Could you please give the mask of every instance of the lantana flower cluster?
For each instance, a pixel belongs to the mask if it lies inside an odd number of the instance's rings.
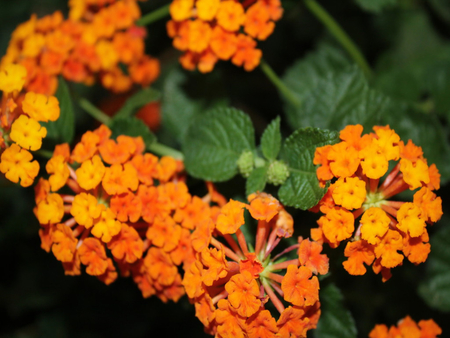
[[[159,158],[143,151],[145,147],[141,137],[118,136],[116,140],[111,139],[111,131],[103,125],[96,130],[86,132],[71,152],[67,143],[56,147],[53,156],[47,163],[48,180],[41,178],[35,189],[36,206],[34,212],[41,226],[40,233],[42,249],[52,252],[62,264],[67,275],[79,275],[83,265],[87,274],[95,276],[106,284],[113,282],[120,272],[123,277],[131,276],[141,290],[144,297],[155,295],[164,301],[177,301],[184,293],[180,271],[183,265],[187,266],[195,259],[191,244],[192,231],[197,223],[207,221],[215,214],[218,207],[210,207],[210,202],[216,194],[212,187],[205,199],[190,195],[184,180],[182,163],[170,157]]]
[[[256,40],[264,40],[273,33],[275,22],[281,18],[283,11],[280,0],[248,0],[244,1],[228,0],[174,0],[170,6],[170,12],[172,19],[167,25],[168,35],[172,38],[174,47],[184,52],[180,59],[181,64],[185,69],[192,70],[197,69],[202,73],[211,72],[218,60],[229,60],[237,66],[242,66],[246,71],[250,71],[259,65],[262,55],[262,51],[258,49]]]
[[[375,326],[373,330],[369,334],[369,338],[436,338],[442,333],[442,329],[431,319],[427,320],[420,320],[417,324],[411,317],[407,316],[398,322],[397,326],[394,325],[389,328],[383,324],[379,324]]]
[[[432,192],[440,188],[440,174],[434,164],[429,165],[423,155],[423,151],[410,140],[405,144],[390,126],[373,128],[373,133],[362,135],[363,129],[361,125],[346,126],[340,133],[341,142],[317,148],[315,153],[314,164],[319,165],[317,175],[323,186],[327,181],[331,181],[328,191],[315,209],[325,214],[318,220],[319,228],[312,229],[311,235],[315,240],[327,243],[332,247],[336,247],[343,241],[347,241],[344,255],[349,258],[342,264],[351,275],[362,275],[366,273],[365,265],[371,265],[375,274],[381,272],[384,282],[391,277],[390,269],[402,264],[404,257],[414,264],[423,263],[427,258],[430,248],[427,225],[431,225],[439,220],[442,214],[442,200]],[[412,202],[396,201],[390,199],[406,190],[415,191]]]
[[[195,305],[196,315],[203,324],[207,333],[220,337],[306,337],[307,330],[315,328],[320,315],[319,288],[318,274],[326,274],[328,270],[328,256],[321,254],[322,245],[308,239],[299,238],[298,243],[281,250],[277,246],[283,239],[293,236],[293,218],[274,197],[268,194],[258,193],[249,196],[249,204],[231,200],[221,208],[216,221],[200,224],[196,231],[205,239],[192,245],[197,253],[196,259],[186,272],[182,282],[191,301]],[[255,242],[249,243],[241,228],[245,224],[244,215],[245,208],[249,211],[251,218],[257,222]],[[296,252],[295,256],[287,260],[287,254]],[[278,312],[280,316],[273,317],[272,312]]]
[[[135,0],[87,1],[69,1],[70,10],[68,19],[64,19],[62,13],[58,11],[39,19],[34,15],[26,22],[18,26],[13,33],[6,54],[1,61],[2,66],[12,63],[22,64],[27,70],[25,85],[26,90],[53,96],[56,90],[59,75],[70,81],[89,85],[95,83],[97,76],[105,88],[115,92],[124,92],[129,90],[133,84],[148,86],[159,76],[159,61],[144,54],[144,39],[146,35],[145,28],[135,26],[136,20],[141,16],[140,10]]]
[[[48,96],[31,92],[23,93],[22,89],[25,82],[27,74],[26,70],[22,65],[10,64],[0,68],[0,89],[3,93],[1,98],[0,117],[0,172],[4,173],[6,178],[15,183],[20,183],[22,187],[27,187],[31,185],[38,174],[39,170],[39,163],[33,157],[30,151],[35,151],[40,149],[42,145],[42,139],[46,137],[47,129],[39,123],[42,122],[55,121],[59,118],[60,112],[59,101],[53,96]]]

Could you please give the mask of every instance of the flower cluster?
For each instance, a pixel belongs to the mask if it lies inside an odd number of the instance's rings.
[[[195,305],[196,315],[203,324],[207,333],[222,337],[306,337],[307,330],[315,328],[320,315],[319,290],[318,273],[323,274],[328,273],[328,257],[320,253],[323,246],[316,242],[299,238],[298,243],[290,246],[275,254],[276,248],[282,239],[293,235],[293,219],[275,198],[263,193],[249,195],[249,204],[231,200],[222,207],[215,221],[206,222],[198,226],[194,233],[198,239],[203,238],[192,243],[197,258],[186,272],[183,281],[188,296]],[[248,243],[241,227],[244,223],[244,209],[249,211],[252,218],[257,221],[256,237],[254,244]],[[297,252],[294,258],[286,260],[286,254]],[[278,320],[273,317],[271,310],[279,312]]]
[[[363,127],[359,125],[347,126],[340,133],[341,143],[317,148],[315,153],[314,164],[319,165],[317,175],[323,186],[327,180],[333,180],[326,194],[315,209],[319,209],[324,215],[318,220],[319,228],[311,230],[311,237],[336,248],[342,241],[348,240],[344,253],[348,260],[343,263],[345,269],[352,275],[364,275],[366,271],[364,264],[371,265],[375,273],[381,272],[384,282],[391,277],[390,269],[402,264],[405,255],[411,263],[418,264],[424,262],[430,251],[429,237],[426,228],[427,224],[433,224],[439,220],[442,214],[442,200],[432,191],[440,188],[440,175],[435,165],[428,165],[421,148],[413,144],[410,139],[406,145],[390,127],[374,127],[374,133],[362,135]],[[408,189],[415,192],[413,202],[393,201],[390,198]],[[359,222],[355,227],[355,222],[360,216]],[[392,161],[392,169],[388,171]]]
[[[283,11],[280,0],[248,0],[244,1],[226,0],[173,0],[170,6],[170,12],[172,19],[167,25],[168,34],[173,40],[174,47],[184,52],[180,59],[182,66],[189,70],[193,70],[197,67],[202,73],[211,72],[218,60],[229,60],[237,66],[243,66],[246,71],[250,71],[259,65],[262,54],[261,50],[256,48],[257,44],[255,39],[264,40],[274,31],[275,22],[281,18]]]
[[[61,75],[69,81],[87,84],[93,84],[97,75],[104,87],[115,92],[121,92],[129,90],[134,83],[146,86],[153,82],[159,74],[159,61],[144,54],[144,38],[146,34],[144,28],[138,27],[133,23],[140,17],[140,10],[135,0],[83,1],[69,1],[70,9],[69,18],[64,20],[62,13],[58,11],[39,19],[34,15],[26,22],[18,26],[13,33],[6,54],[2,59],[1,64],[19,63],[27,69],[27,77],[24,85],[27,90],[48,95],[54,94],[57,87],[57,76]],[[126,73],[121,69],[126,69]]]
[[[422,320],[417,323],[408,316],[401,320],[400,320],[397,326],[392,326],[388,329],[387,325],[381,324],[376,325],[369,335],[369,338],[435,338],[442,333],[441,329],[432,319],[426,320]]]
[[[0,171],[5,174],[6,178],[15,183],[19,183],[24,187],[30,186],[33,182],[39,171],[39,165],[28,150],[35,151],[40,149],[42,145],[42,140],[47,134],[47,129],[38,122],[56,121],[59,117],[60,113],[59,101],[54,97],[32,92],[27,92],[24,96],[21,92],[26,79],[26,70],[23,66],[14,64],[9,64],[0,69],[0,89],[3,93],[1,100],[0,115]]]
[[[77,275],[81,274],[81,265],[85,266],[86,273],[95,276],[107,284],[114,282],[120,270],[121,276],[131,276],[137,284],[145,298],[155,294],[164,301],[171,300],[176,301],[184,294],[179,267],[190,264],[195,258],[191,246],[192,231],[197,223],[208,221],[218,207],[210,207],[209,201],[190,195],[182,176],[183,164],[170,157],[159,158],[143,151],[145,147],[141,137],[118,136],[116,140],[111,139],[111,131],[103,125],[96,130],[86,132],[71,152],[67,144],[57,146],[46,166],[49,176],[48,180],[41,178],[35,189],[36,206],[34,212],[41,226],[40,233],[42,248],[48,252],[51,250],[57,259],[62,262],[66,275]],[[206,199],[215,200],[214,190],[210,189]]]

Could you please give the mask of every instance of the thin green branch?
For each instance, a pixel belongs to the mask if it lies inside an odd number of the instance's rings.
[[[83,98],[81,98],[78,102],[81,107],[90,115],[98,121],[106,125],[110,124],[110,117],[104,113],[90,102],[87,100]]]
[[[144,26],[148,25],[165,17],[169,15],[169,8],[170,4],[168,4],[147,14],[142,17],[138,20],[137,19],[136,24],[139,26]]]
[[[33,153],[39,156],[44,158],[49,159],[53,157],[53,152],[48,150],[42,149],[40,149],[36,151]]]
[[[268,78],[277,88],[284,97],[292,104],[298,108],[301,104],[300,100],[296,97],[292,91],[286,86],[278,76],[267,63],[263,60],[261,60],[260,66],[262,70],[264,73]]]
[[[372,75],[372,71],[368,63],[363,55],[359,49],[350,38],[347,34],[327,11],[318,3],[314,0],[304,0],[306,6],[316,17],[320,21],[326,26],[330,33],[334,36],[353,59],[359,66],[368,78]]]
[[[148,147],[148,150],[158,155],[163,156],[169,156],[174,158],[175,159],[184,161],[184,155],[180,152],[179,151],[159,143],[155,142]]]

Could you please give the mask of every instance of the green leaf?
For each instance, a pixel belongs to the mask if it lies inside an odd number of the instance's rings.
[[[71,96],[67,84],[61,76],[58,80],[58,87],[55,95],[59,102],[60,106],[60,114],[59,118],[55,121],[50,121],[46,123],[42,122],[41,124],[47,128],[47,134],[46,138],[50,140],[54,141],[58,143],[71,143],[74,137],[75,129],[75,122],[74,109]]]
[[[246,150],[255,150],[254,129],[251,121],[249,117],[241,111],[231,108],[217,108],[196,118],[188,129],[183,147],[183,152],[185,156],[185,165],[188,172],[194,177],[210,181],[225,181],[236,175],[237,171],[237,161],[242,152]]]
[[[431,252],[427,260],[427,276],[424,281],[420,283],[418,290],[419,294],[428,305],[432,308],[447,312],[450,312],[450,227],[446,226],[442,226],[431,238]],[[448,216],[439,223],[445,225],[442,223],[448,224],[449,221]]]
[[[350,124],[359,124],[370,128],[378,122],[380,116],[389,111],[389,106],[390,100],[384,95],[369,88],[363,73],[357,67],[353,67],[347,71],[329,74],[329,76],[319,81],[315,88],[311,91],[305,99],[302,106],[296,110],[296,124],[303,126],[309,126],[326,129],[339,130]]]
[[[149,148],[152,144],[156,142],[156,137],[150,130],[146,124],[141,120],[134,117],[122,118],[114,117],[110,122],[109,127],[112,132],[112,138],[116,138],[120,135],[125,135],[135,137],[141,136],[142,137],[147,148]]]
[[[374,12],[378,13],[387,8],[390,8],[398,4],[398,0],[355,0],[356,3],[362,8],[367,11]]]
[[[314,90],[321,80],[330,76],[330,74],[339,72],[351,66],[351,64],[344,54],[337,48],[324,44],[322,44],[318,49],[310,54],[294,63],[285,73],[282,79],[285,84],[292,92],[301,104],[310,92]],[[303,126],[298,119],[299,111],[298,107],[293,106],[290,102],[285,101],[285,109],[288,121],[294,130]]]
[[[449,47],[444,44],[441,38],[434,29],[429,17],[424,11],[416,10],[409,10],[400,13],[394,17],[388,17],[383,21],[384,25],[382,34],[390,38],[392,47],[382,54],[377,63],[376,67],[377,71],[373,83],[374,87],[393,98],[411,101],[419,101],[425,93],[427,85],[426,78],[433,74],[433,69],[430,69],[442,60],[449,60]]]
[[[254,169],[251,173],[246,182],[246,194],[247,196],[255,192],[262,192],[264,189],[266,184],[267,178],[267,173],[268,167],[266,166],[262,166],[264,167],[259,167]]]
[[[264,156],[269,160],[275,160],[279,153],[281,146],[280,118],[281,117],[277,117],[277,118],[273,120],[265,130],[261,138],[261,149]]]
[[[448,22],[450,22],[450,3],[446,0],[429,0],[430,5],[435,9],[435,13]]]
[[[135,114],[139,108],[144,106],[149,103],[159,100],[161,95],[159,91],[151,88],[144,88],[130,97],[121,108],[115,115],[115,117],[120,118],[124,118],[129,117]]]
[[[226,106],[230,104],[223,86],[223,79],[219,70],[208,74],[197,74],[184,71],[177,67],[170,71],[164,81],[162,92],[162,103],[161,107],[162,117],[162,125],[172,136],[178,143],[182,144],[187,131],[190,125],[195,118],[203,113],[212,109]]]
[[[357,338],[357,331],[354,319],[349,311],[345,308],[341,291],[333,284],[330,284],[320,290],[319,298],[320,298],[322,313],[316,329],[314,332],[314,338]]]
[[[286,181],[280,188],[278,192],[281,202],[285,205],[306,210],[316,205],[326,192],[326,189],[320,187],[316,174],[316,169],[313,163],[313,160],[316,147],[320,147],[329,144],[333,144],[339,141],[339,134],[336,132],[307,127],[309,128],[300,129],[296,131],[286,140],[279,157],[286,162],[289,167],[290,175]]]
[[[162,101],[162,123],[179,142],[182,142],[190,124],[195,117],[201,113],[203,106],[199,100],[194,100],[188,97],[181,88],[181,86],[186,80],[186,76],[182,71],[177,68],[174,68],[167,77],[164,83]]]

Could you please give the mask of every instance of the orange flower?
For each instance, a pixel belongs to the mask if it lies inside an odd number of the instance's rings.
[[[114,240],[112,240],[108,243],[108,247],[115,258],[119,260],[130,264],[141,258],[143,253],[143,242],[136,230],[134,228],[122,223],[120,232],[115,236]]]
[[[231,305],[236,310],[238,314],[244,317],[249,317],[256,313],[261,308],[261,302],[259,298],[259,286],[251,273],[247,271],[243,271],[239,274],[235,275],[229,280],[225,286],[225,289],[228,293],[228,299]]]
[[[105,249],[102,243],[98,239],[90,237],[84,240],[81,245],[78,249],[78,253],[82,264],[86,265],[86,273],[97,276],[101,275],[105,272],[108,267],[108,259],[106,255]]]
[[[302,266],[298,268],[294,265],[289,265],[285,277],[284,277],[281,285],[284,295],[284,299],[298,306],[309,305],[313,305],[318,299],[319,282],[316,276],[311,278],[312,274],[311,270]]]
[[[320,254],[322,250],[322,245],[316,242],[311,242],[308,238],[300,242],[298,253],[300,264],[308,268],[315,274],[321,273],[322,275],[327,273],[329,268],[329,261],[328,257],[324,254]]]
[[[217,224],[216,228],[223,234],[227,234],[234,233],[240,228],[240,226],[244,224],[244,209],[245,204],[231,199],[222,209],[219,215],[217,220]]]

